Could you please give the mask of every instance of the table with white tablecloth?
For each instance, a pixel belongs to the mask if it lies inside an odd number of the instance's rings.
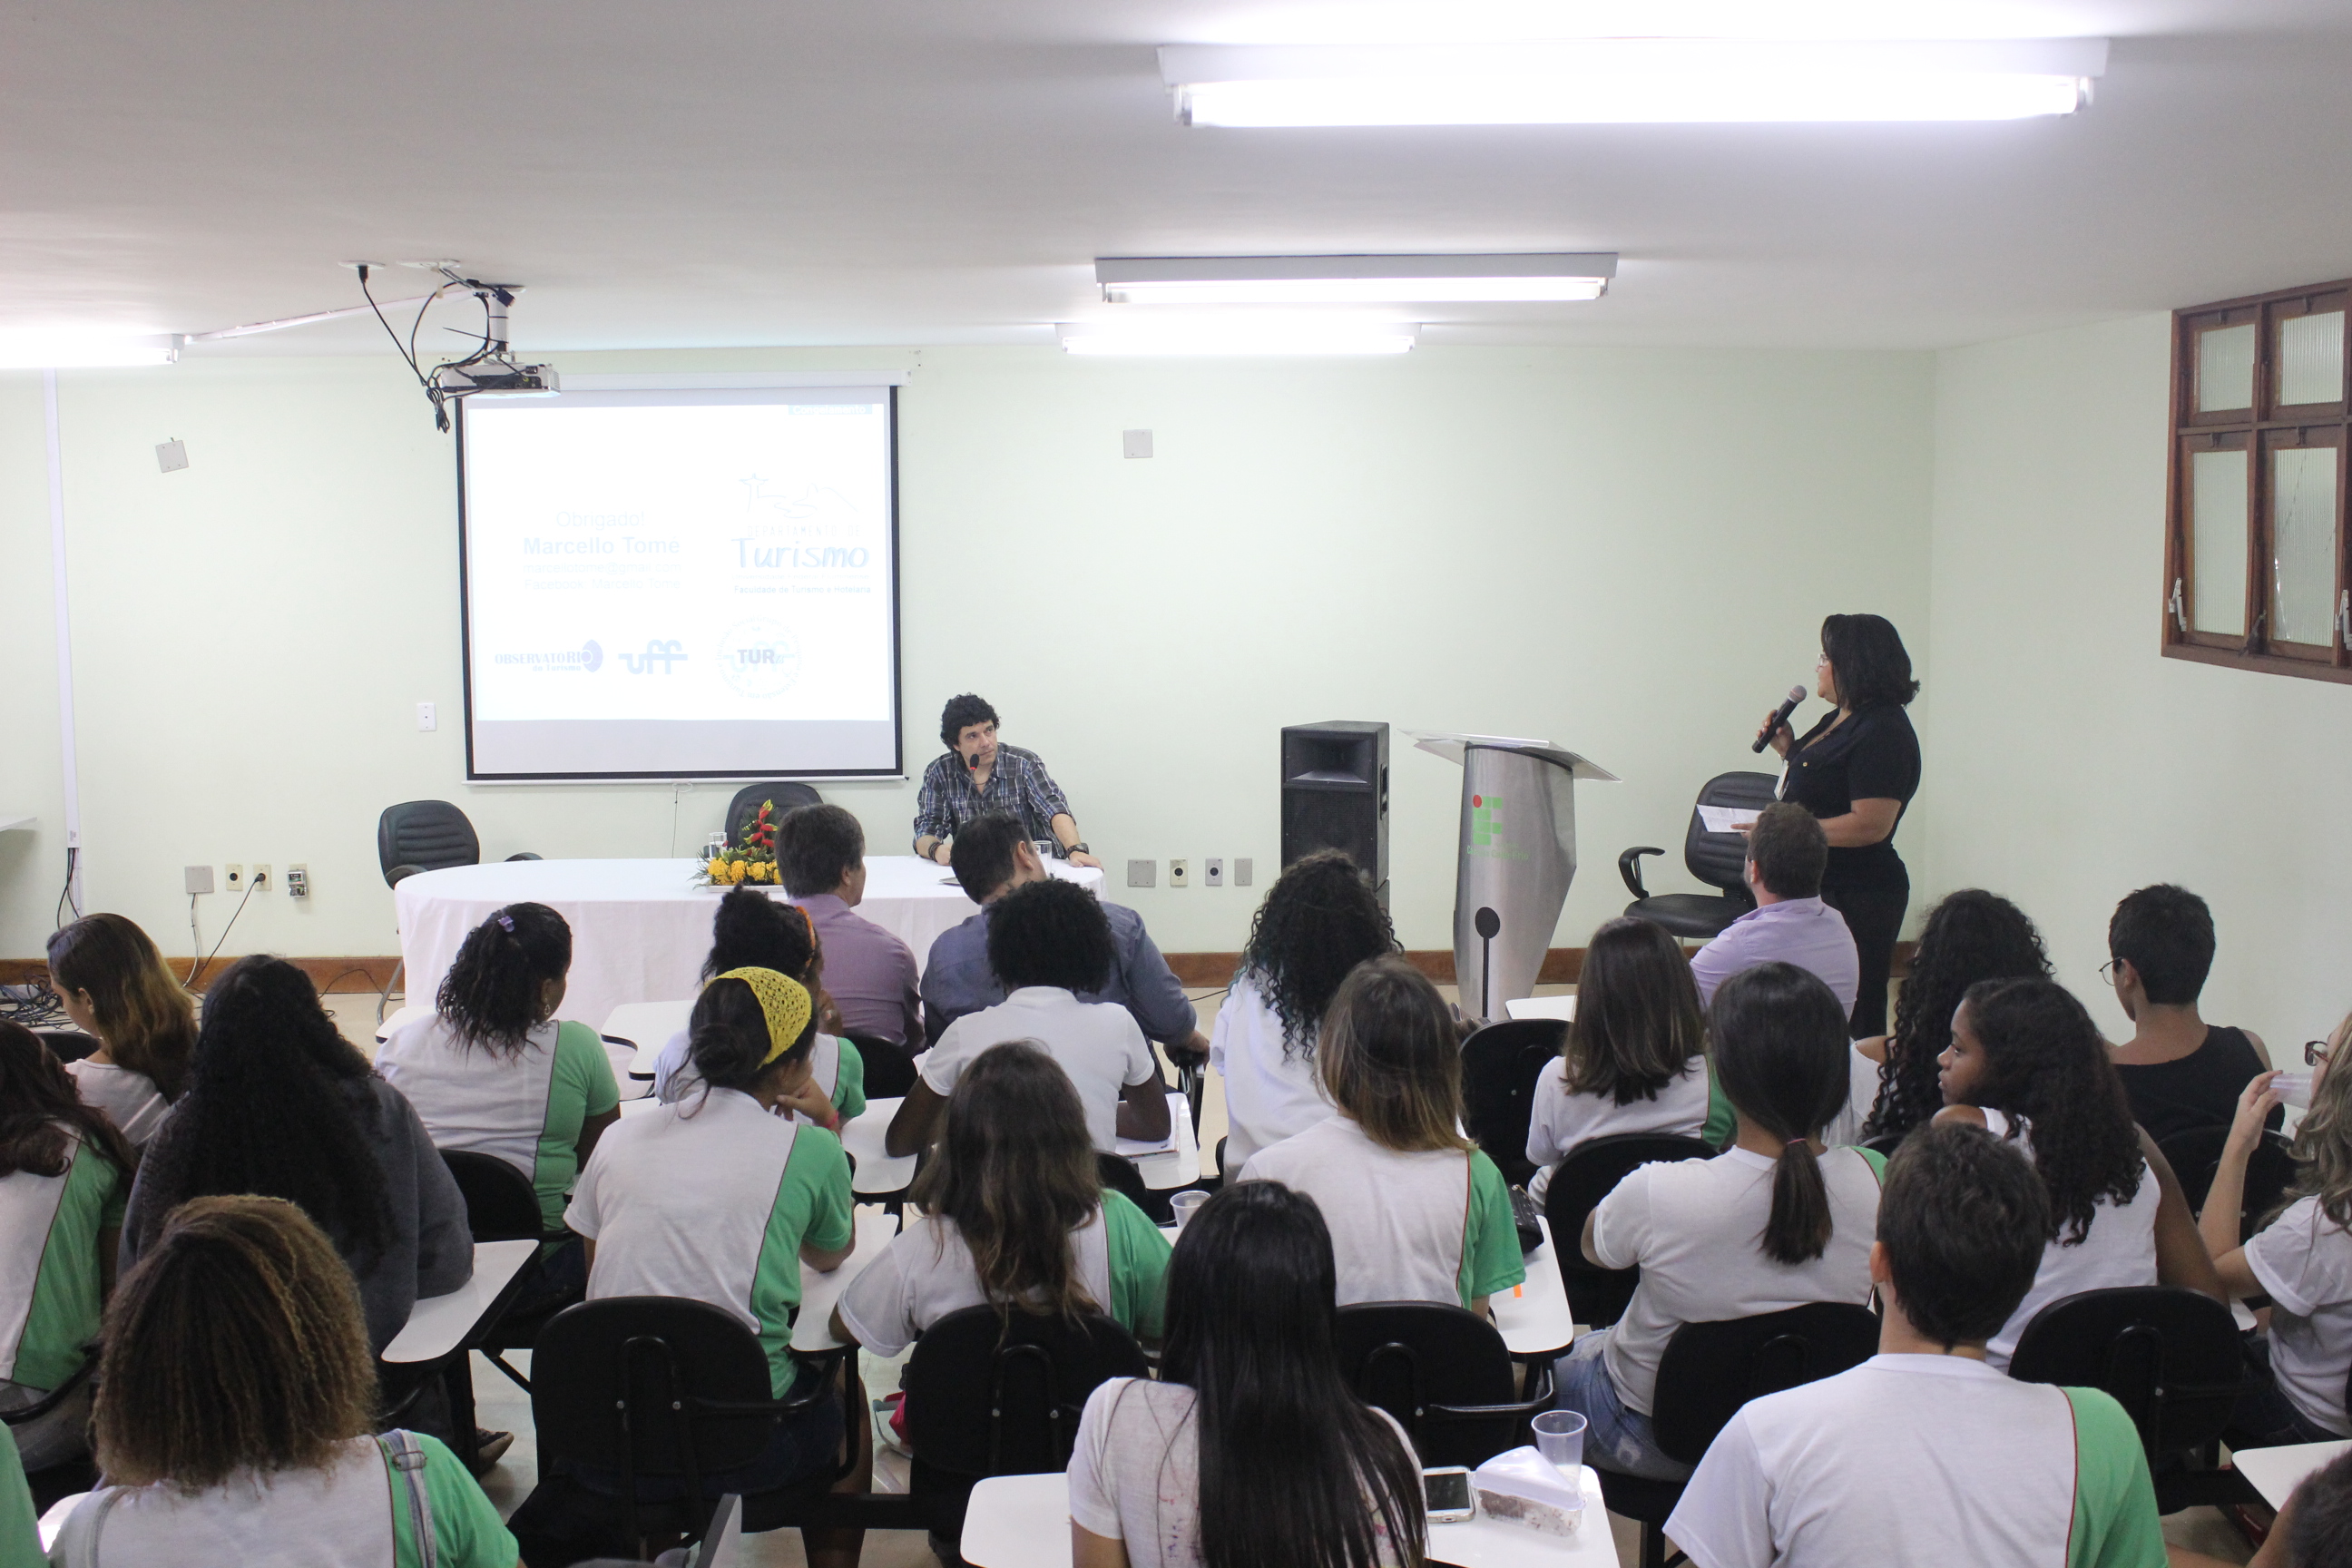
[[[436,994],[467,933],[501,908],[518,901],[541,901],[562,914],[572,929],[573,958],[563,1016],[602,1020],[618,1005],[690,996],[709,943],[712,915],[723,890],[696,885],[697,861],[689,859],[551,859],[491,863],[424,872],[404,879],[394,889],[408,996],[425,1001]],[[866,890],[856,912],[906,941],[920,968],[935,938],[977,911],[945,868],[908,857],[868,857]],[[1052,861],[1050,870],[1100,895],[1105,881],[1102,870]],[[759,889],[781,900],[782,889]]]

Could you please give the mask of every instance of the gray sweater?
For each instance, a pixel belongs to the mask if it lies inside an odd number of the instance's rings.
[[[372,1349],[379,1354],[405,1324],[416,1300],[454,1291],[472,1277],[472,1244],[463,1196],[412,1106],[393,1086],[373,1075],[348,1083],[355,1120],[384,1177],[393,1229],[384,1247],[362,1253],[341,1237],[329,1233],[357,1281]],[[155,1242],[171,1210],[191,1196],[185,1169],[185,1123],[175,1110],[148,1146],[130,1195],[121,1237],[120,1268],[126,1273]]]

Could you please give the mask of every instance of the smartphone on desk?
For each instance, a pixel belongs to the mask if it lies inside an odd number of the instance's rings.
[[[1472,1519],[1475,1510],[1469,1470],[1462,1467],[1442,1467],[1423,1469],[1427,1516],[1432,1523],[1461,1522]]]

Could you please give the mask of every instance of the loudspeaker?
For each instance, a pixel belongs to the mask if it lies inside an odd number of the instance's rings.
[[[1341,849],[1354,858],[1387,904],[1388,861],[1389,727],[1385,722],[1339,721],[1286,727],[1281,732],[1281,859],[1286,868],[1305,855],[1325,848]]]

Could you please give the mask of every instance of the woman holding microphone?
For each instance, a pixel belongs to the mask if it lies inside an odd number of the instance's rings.
[[[1822,624],[1815,690],[1836,709],[1799,739],[1783,720],[1765,739],[1788,762],[1780,797],[1803,805],[1820,820],[1831,848],[1820,896],[1843,916],[1857,945],[1860,989],[1849,1026],[1856,1038],[1886,1033],[1887,990],[1893,951],[1909,896],[1908,872],[1891,840],[1920,780],[1920,747],[1905,709],[1919,689],[1898,632],[1884,616],[1866,615],[1830,615]]]

